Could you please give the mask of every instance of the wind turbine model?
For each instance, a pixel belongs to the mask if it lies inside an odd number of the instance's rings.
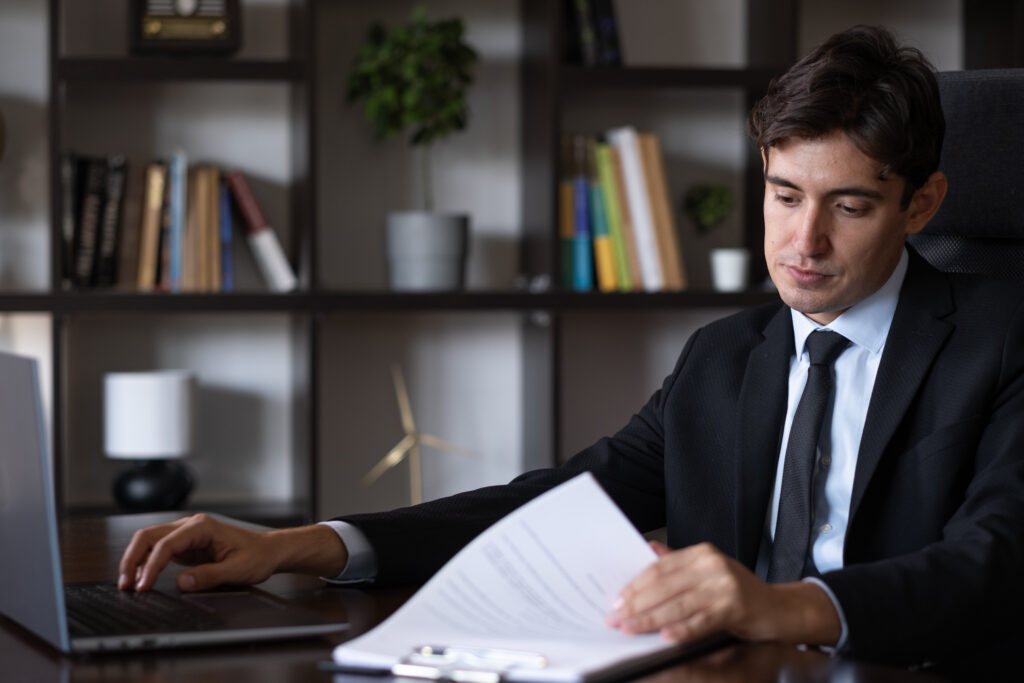
[[[398,465],[408,456],[410,480],[410,494],[412,505],[422,503],[422,483],[420,453],[420,446],[424,445],[459,455],[472,455],[468,451],[429,434],[422,434],[416,430],[408,393],[402,371],[398,364],[392,364],[391,371],[402,425],[405,435],[362,479],[362,486],[368,487],[387,471]]]

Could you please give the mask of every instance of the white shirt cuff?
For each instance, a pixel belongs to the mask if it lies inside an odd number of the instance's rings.
[[[834,653],[841,652],[846,643],[848,634],[848,627],[844,612],[837,598],[831,589],[822,581],[815,577],[805,577],[803,581],[813,583],[822,588],[832,603],[839,617],[841,626],[841,634],[838,641],[834,647],[823,647],[822,650]]]
[[[325,581],[338,584],[368,582],[374,580],[377,573],[376,556],[372,546],[360,530],[347,522],[339,521],[326,521],[318,523],[333,529],[339,536],[346,548],[348,556],[347,564],[340,574],[335,577],[322,577]]]

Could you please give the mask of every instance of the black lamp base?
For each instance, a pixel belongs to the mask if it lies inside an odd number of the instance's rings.
[[[173,460],[148,460],[136,462],[116,478],[113,485],[113,494],[121,509],[132,512],[145,512],[180,509],[194,487],[194,478],[189,469],[183,464]]]

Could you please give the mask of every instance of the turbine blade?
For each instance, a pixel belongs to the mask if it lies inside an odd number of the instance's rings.
[[[391,368],[393,381],[395,388],[396,397],[400,413],[401,423],[404,431],[408,434],[415,433],[415,425],[408,392],[401,367],[397,363],[393,363]]]
[[[402,462],[411,447],[415,445],[417,438],[413,435],[407,435],[383,457],[379,460],[373,468],[363,477],[361,482],[363,487],[369,487],[384,473]]]

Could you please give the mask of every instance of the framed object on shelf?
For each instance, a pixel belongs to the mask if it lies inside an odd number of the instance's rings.
[[[241,44],[240,0],[131,0],[130,5],[130,40],[131,52],[139,54],[165,53],[188,54],[229,54],[238,50]]]

